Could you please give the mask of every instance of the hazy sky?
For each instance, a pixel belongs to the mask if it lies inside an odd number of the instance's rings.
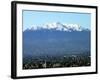
[[[24,10],[23,13],[22,17],[23,15],[23,30],[26,30],[24,29],[32,27],[32,25],[42,25],[48,23],[61,22],[61,23],[70,24],[78,24],[83,27],[88,28],[90,29],[91,23],[91,14],[87,13],[89,14],[85,13],[71,13],[65,12],[67,13],[63,12],[54,12],[40,11],[32,11]]]

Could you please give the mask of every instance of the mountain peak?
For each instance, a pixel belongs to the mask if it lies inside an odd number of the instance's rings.
[[[86,28],[82,28],[79,24],[66,24],[58,22],[53,22],[55,23],[47,23],[41,26],[40,25],[38,26],[34,25],[29,29],[25,29],[28,30],[33,30],[31,31],[44,29],[48,30],[52,30],[53,28],[53,30],[64,31],[70,31],[68,32],[76,31],[80,31],[87,30],[85,31],[90,30]]]

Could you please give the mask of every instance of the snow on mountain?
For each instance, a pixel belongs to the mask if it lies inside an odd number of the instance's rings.
[[[41,26],[38,26],[34,25],[30,28],[25,30],[34,30],[32,31],[37,30],[45,29],[48,30],[52,30],[65,31],[70,31],[68,32],[75,31],[80,31],[87,30],[89,29],[82,28],[80,25],[76,24],[63,24],[59,22],[54,22],[56,23],[48,23]]]

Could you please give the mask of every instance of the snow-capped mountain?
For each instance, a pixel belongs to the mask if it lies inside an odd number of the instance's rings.
[[[30,28],[25,30],[34,30],[32,31],[37,30],[52,30],[65,31],[71,32],[72,31],[77,31],[90,30],[86,28],[82,28],[80,25],[76,24],[65,24],[58,22],[54,22],[56,23],[48,23],[41,26],[38,26],[34,25]]]
[[[79,25],[77,24],[65,24],[59,22],[55,23],[48,23],[41,26],[40,25],[36,26],[37,25],[32,26],[30,29],[26,29],[26,31],[23,31],[23,47],[24,45],[23,50],[24,50],[23,53],[25,58],[25,56],[29,56],[33,57],[32,56],[36,57],[38,56],[40,57],[45,55],[52,56],[58,56],[58,57],[62,55],[69,54],[67,55],[72,54],[81,54],[83,53],[88,54],[86,53],[90,51],[90,45],[91,33],[89,29],[83,28]]]

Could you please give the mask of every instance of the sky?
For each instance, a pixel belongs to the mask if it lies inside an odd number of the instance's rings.
[[[79,13],[65,12],[57,12],[43,11],[35,11],[23,10],[23,15],[22,13],[23,21],[23,30],[24,30],[33,26],[36,25],[38,26],[41,25],[48,23],[61,22],[59,23],[70,24],[78,24],[83,27],[86,28],[90,29],[91,23],[91,14],[87,13]]]

